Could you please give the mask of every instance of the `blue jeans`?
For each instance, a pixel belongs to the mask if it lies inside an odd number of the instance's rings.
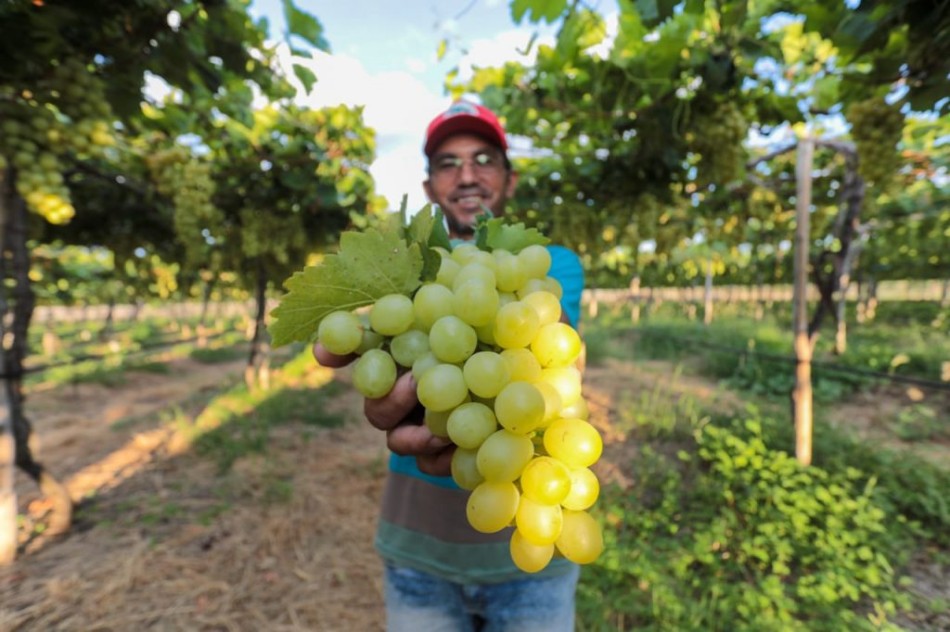
[[[388,632],[573,632],[575,611],[574,595],[579,576],[579,567],[575,566],[564,576],[541,578],[533,577],[495,584],[460,584],[448,581],[421,571],[387,564],[385,575],[385,599]]]

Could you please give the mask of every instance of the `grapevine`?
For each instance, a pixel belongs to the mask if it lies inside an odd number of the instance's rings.
[[[530,574],[546,568],[556,553],[580,565],[594,562],[603,550],[603,535],[591,512],[601,489],[591,467],[600,457],[603,446],[599,432],[590,422],[577,361],[583,345],[575,329],[561,322],[561,286],[549,275],[551,260],[544,236],[520,224],[507,226],[501,218],[480,220],[476,242],[451,247],[437,211],[433,217],[423,210],[400,235],[389,232],[344,232],[339,253],[289,278],[271,330],[275,345],[315,339],[336,354],[358,353],[353,372],[354,386],[368,399],[386,395],[400,374],[411,370],[417,382],[417,396],[425,409],[424,422],[432,433],[456,443],[450,471],[455,483],[469,493],[466,512],[467,523],[478,532],[493,533],[512,527],[508,548],[514,565]]]
[[[859,173],[869,184],[884,187],[893,180],[901,162],[897,147],[902,135],[904,124],[904,117],[898,108],[887,104],[883,97],[876,97],[854,103],[847,110],[846,117],[851,125],[851,133],[859,157],[858,168]]]
[[[115,144],[111,107],[106,99],[104,83],[86,65],[76,59],[68,59],[53,66],[49,74],[30,89],[0,84],[0,167],[12,166],[16,171],[16,188],[30,209],[54,224],[67,223],[75,213],[69,190],[63,178],[64,158],[81,159],[100,155]]]
[[[701,158],[697,166],[697,179],[701,182],[709,184],[723,185],[738,178],[741,174],[744,157],[743,143],[748,131],[748,123],[738,106],[732,100],[718,104],[711,112],[698,115],[694,121],[686,137],[691,149],[699,154]]]

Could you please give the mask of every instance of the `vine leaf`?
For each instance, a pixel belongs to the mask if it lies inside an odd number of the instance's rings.
[[[496,218],[486,219],[480,218],[476,231],[476,243],[479,248],[487,250],[503,249],[516,254],[529,245],[547,245],[551,241],[534,228],[527,229],[523,223],[511,224],[506,224],[504,218]]]
[[[327,256],[321,263],[296,272],[283,285],[289,291],[271,313],[274,321],[269,328],[274,348],[296,341],[309,343],[313,341],[319,324],[326,315],[336,310],[350,310],[373,303],[382,296],[395,293],[410,295],[419,286],[423,265],[423,258],[419,243],[408,243],[394,232],[382,232],[371,228],[363,232],[347,231],[342,234],[338,253]]]

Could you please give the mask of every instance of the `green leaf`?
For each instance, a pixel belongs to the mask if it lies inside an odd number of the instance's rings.
[[[317,81],[317,76],[308,68],[300,64],[293,64],[293,70],[296,76],[303,86],[306,93],[310,93],[312,91],[313,87]]]
[[[433,248],[440,247],[451,251],[451,244],[443,223],[441,210],[437,210],[433,215],[431,205],[427,205],[412,217],[406,232],[409,242],[418,244],[421,250],[423,258],[423,267],[421,277],[423,281],[435,280],[441,264],[441,255]]]
[[[284,285],[288,292],[271,314],[275,320],[269,328],[275,348],[296,341],[311,342],[322,319],[335,310],[350,310],[373,303],[382,296],[395,293],[410,295],[420,284],[423,258],[418,244],[408,244],[395,233],[369,229],[364,232],[346,231],[341,236],[339,253],[327,256],[319,265],[306,267],[286,280]]]
[[[480,220],[476,233],[476,243],[480,248],[490,250],[503,249],[516,254],[529,245],[547,245],[551,241],[534,228],[527,229],[523,223],[512,224],[508,225],[503,218],[493,218],[486,220]]]
[[[447,52],[448,46],[448,42],[446,38],[441,39],[437,48],[437,61],[442,61],[445,56]]]
[[[292,0],[283,0],[283,6],[285,18],[289,32],[302,38],[309,43],[322,51],[329,52],[330,46],[323,36],[323,27],[316,17],[298,8]]]
[[[567,0],[513,0],[511,3],[511,15],[513,20],[516,24],[520,24],[527,12],[529,15],[529,20],[536,23],[542,20],[551,24],[558,19],[567,8]]]

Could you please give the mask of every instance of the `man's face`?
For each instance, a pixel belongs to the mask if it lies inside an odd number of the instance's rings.
[[[422,184],[431,203],[439,205],[448,222],[450,237],[469,238],[473,235],[477,216],[483,213],[482,206],[488,207],[495,216],[503,214],[508,198],[513,195],[518,175],[505,167],[504,155],[501,150],[477,136],[465,134],[448,137],[433,153],[429,162],[429,178]]]

